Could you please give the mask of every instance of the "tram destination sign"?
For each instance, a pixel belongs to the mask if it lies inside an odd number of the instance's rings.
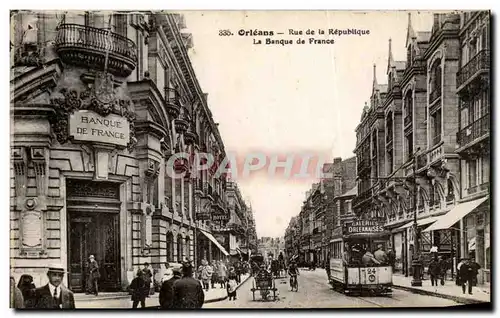
[[[345,223],[343,229],[343,234],[345,235],[361,233],[379,233],[384,231],[384,222],[380,220],[356,220],[358,221],[349,222]]]

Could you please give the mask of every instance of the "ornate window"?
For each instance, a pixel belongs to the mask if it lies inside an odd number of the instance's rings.
[[[447,193],[446,200],[447,202],[454,201],[455,199],[455,197],[453,185],[451,180],[449,178],[447,181]]]
[[[437,59],[432,65],[431,69],[430,84],[430,101],[431,103],[441,96],[442,82],[442,76],[441,59]]]
[[[173,262],[174,260],[174,241],[172,232],[168,232],[166,236],[166,241],[167,257],[167,261],[169,262]]]
[[[181,235],[179,233],[177,236],[177,260],[180,264],[183,260],[183,239]]]

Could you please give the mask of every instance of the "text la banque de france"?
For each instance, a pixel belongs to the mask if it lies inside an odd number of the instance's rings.
[[[277,45],[306,44],[335,44],[335,39],[331,38],[317,38],[313,36],[319,35],[323,37],[326,36],[330,37],[337,36],[337,37],[345,35],[356,35],[360,36],[365,35],[369,35],[370,31],[369,30],[351,29],[331,29],[323,30],[325,29],[312,30],[314,29],[300,30],[288,29],[287,36],[302,36],[304,35],[311,36],[305,39],[301,38],[291,39],[279,39],[268,37],[264,39],[254,38],[252,43],[255,45],[259,45],[263,44],[268,45]],[[250,33],[255,36],[273,36],[275,32],[254,32],[256,31]],[[277,34],[283,34],[282,32]]]

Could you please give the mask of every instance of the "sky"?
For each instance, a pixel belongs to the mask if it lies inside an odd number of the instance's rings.
[[[408,21],[408,12],[384,11],[362,12],[334,11],[191,11],[183,12],[187,29],[182,32],[192,33],[194,47],[188,51],[202,90],[208,94],[208,103],[215,121],[219,123],[219,129],[226,151],[242,154],[254,151],[277,154],[288,154],[306,151],[316,154],[327,154],[327,160],[337,157],[347,158],[352,157],[356,141],[355,128],[359,122],[364,104],[369,101],[373,78],[373,63],[377,65],[376,73],[379,84],[388,82],[386,78],[389,38],[392,38],[392,51],[395,60],[405,60],[406,54],[405,44]],[[283,236],[289,220],[300,212],[306,193],[317,180],[313,178],[297,179],[277,178],[261,173],[247,178],[238,178],[237,182],[243,195],[251,204],[255,217],[258,236]],[[319,39],[334,38],[335,44],[271,45],[253,45],[253,39],[265,40],[266,36],[238,36],[239,30],[251,30],[274,31],[273,39],[298,40],[313,37]],[[430,31],[432,24],[432,13],[413,11],[412,24],[415,31]],[[332,37],[317,34],[317,29],[337,29],[353,28],[370,31],[369,35],[356,35]],[[297,36],[288,36],[289,29],[302,30],[305,34]],[[219,36],[219,30],[230,30],[233,36]],[[316,30],[316,35],[305,35],[307,29]]]

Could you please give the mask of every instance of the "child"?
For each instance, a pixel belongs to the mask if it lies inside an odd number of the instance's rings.
[[[229,299],[230,300],[236,300],[236,289],[237,285],[236,281],[236,277],[235,275],[231,275],[229,276],[229,280],[227,283],[227,291]]]

